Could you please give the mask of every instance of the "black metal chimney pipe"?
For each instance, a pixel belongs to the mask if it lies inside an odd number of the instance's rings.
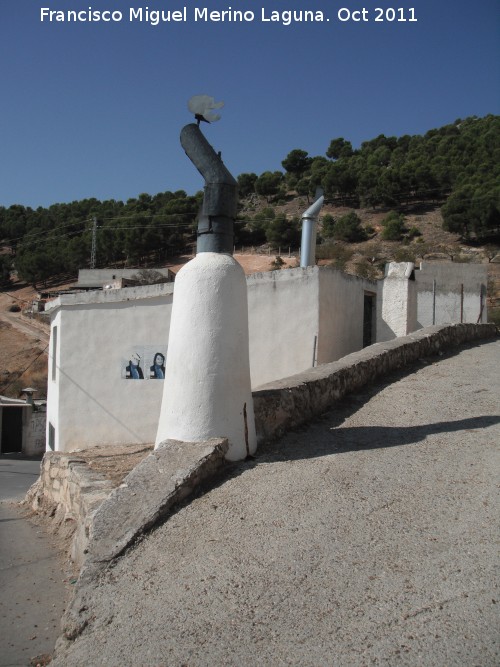
[[[180,136],[181,144],[186,153],[205,180],[204,197],[198,222],[197,239],[197,253],[206,252],[213,252],[232,255],[234,244],[234,223],[237,213],[238,189],[237,182],[224,165],[220,156],[209,143],[196,124],[188,124],[182,130]]]

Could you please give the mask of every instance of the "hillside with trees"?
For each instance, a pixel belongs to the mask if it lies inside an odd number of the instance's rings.
[[[293,149],[282,162],[284,172],[265,172],[258,177],[254,174],[243,174],[238,178],[242,196],[255,192],[270,201],[291,190],[302,196],[313,197],[318,186],[323,189],[327,202],[353,208],[383,208],[400,209],[416,203],[442,204],[443,222],[445,229],[468,238],[483,238],[500,232],[500,117],[491,115],[481,119],[473,117],[428,132],[423,136],[388,137],[381,135],[370,141],[363,142],[358,150],[354,150],[348,140],[341,138],[331,140],[324,156],[311,157],[301,149]]]
[[[332,139],[325,147],[325,155],[312,157],[305,151],[295,147],[282,161],[283,171],[267,171],[261,174],[246,173],[239,175],[240,211],[235,232],[235,245],[245,247],[267,245],[274,250],[299,248],[300,240],[300,210],[313,199],[318,187],[323,189],[326,201],[320,226],[318,256],[345,264],[354,244],[386,243],[380,262],[392,253],[392,258],[422,256],[428,248],[416,221],[420,215],[430,211],[444,234],[470,244],[498,244],[500,233],[500,116],[489,115],[483,118],[471,117],[417,136],[388,137],[381,135],[354,149],[350,141],[342,137]],[[90,264],[93,230],[95,226],[97,267],[124,266],[162,266],[173,256],[191,251],[195,238],[196,217],[202,198],[202,191],[192,196],[183,191],[144,194],[126,201],[88,199],[34,209],[20,205],[0,208],[0,281],[7,284],[13,271],[28,284],[41,285],[56,275],[73,275]],[[357,272],[366,272],[362,261]],[[387,245],[396,242],[398,247]]]

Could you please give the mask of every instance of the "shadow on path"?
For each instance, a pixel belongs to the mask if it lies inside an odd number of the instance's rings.
[[[287,461],[296,461],[355,451],[381,449],[415,444],[424,441],[428,436],[443,433],[468,433],[500,424],[500,415],[486,415],[451,421],[445,421],[406,427],[394,426],[390,427],[376,426],[343,427],[336,425],[338,414],[330,412],[302,427],[290,432],[281,439],[261,447],[255,458],[233,463],[221,471],[220,475],[206,484],[201,484],[193,496],[201,496],[211,489],[222,485],[229,479],[239,476],[245,471],[263,464]],[[179,508],[191,501],[179,504]]]
[[[347,395],[333,404],[328,412],[288,432],[279,439],[259,446],[255,458],[230,464],[218,477],[205,485],[201,485],[195,496],[201,495],[250,469],[261,464],[283,461],[297,461],[339,453],[362,450],[379,449],[409,445],[424,441],[430,435],[442,433],[467,432],[490,427],[500,423],[500,415],[486,415],[451,421],[443,421],[413,426],[373,426],[341,427],[345,421],[386,388],[422,369],[439,364],[447,359],[457,357],[465,351],[491,345],[492,341],[488,340],[461,345],[441,355],[419,359],[412,363],[376,379],[373,384],[366,385],[355,393]]]
[[[316,422],[309,427],[313,431],[321,428],[321,438],[315,438],[311,432],[311,445],[304,449],[304,438],[302,432],[296,442],[287,442],[286,446],[280,446],[281,443],[276,443],[274,452],[263,453],[263,458],[259,457],[259,462],[264,462],[276,460],[297,460],[317,457],[337,453],[343,453],[351,451],[379,449],[414,444],[425,440],[428,436],[443,433],[463,432],[465,433],[487,428],[500,423],[500,415],[485,415],[453,421],[445,421],[415,426],[402,427],[366,426],[352,427],[332,426],[328,424]]]

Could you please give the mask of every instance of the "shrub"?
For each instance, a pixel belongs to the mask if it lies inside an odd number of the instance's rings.
[[[342,270],[344,270],[347,264],[351,259],[354,251],[340,243],[327,243],[316,247],[316,255],[318,259],[331,259],[330,265]]]
[[[411,227],[407,233],[407,238],[411,240],[412,239],[419,237],[423,236],[422,235],[418,228],[414,226],[412,227]]]
[[[284,247],[291,247],[295,248],[300,246],[301,233],[300,228],[300,220],[296,217],[289,219],[283,213],[276,216],[268,225],[265,230],[266,240],[270,244],[275,248]]]
[[[333,239],[349,242],[358,242],[366,240],[366,233],[361,225],[361,221],[358,215],[353,210],[351,212],[341,217],[335,222],[333,232]]]
[[[355,263],[354,271],[357,276],[371,280],[375,280],[379,277],[379,273],[376,267],[372,264],[364,257]]]
[[[395,211],[391,211],[382,221],[383,230],[381,236],[383,240],[397,241],[401,240],[406,230],[404,224],[404,217]]]
[[[335,222],[335,218],[330,214],[326,214],[321,218],[322,228],[322,237],[327,238],[333,237],[334,233]]]
[[[417,256],[416,249],[409,246],[401,246],[394,251],[393,257],[395,262],[410,262],[415,263]]]
[[[271,265],[273,270],[279,270],[285,265],[285,261],[279,255],[275,257],[275,258]]]

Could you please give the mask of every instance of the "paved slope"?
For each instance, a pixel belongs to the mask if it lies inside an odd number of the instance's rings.
[[[42,529],[29,522],[18,505],[31,485],[39,476],[40,460],[27,460],[13,454],[0,456],[0,667],[26,666],[32,664],[31,658],[51,654],[60,631],[60,618],[64,609],[67,593],[63,582],[62,559]]]
[[[223,482],[182,509],[128,553],[83,595],[81,613],[87,627],[74,642],[61,643],[54,667],[149,665],[153,666],[244,665],[356,666],[360,665],[491,665],[499,664],[498,627],[500,600],[498,585],[500,394],[500,340],[465,349],[436,363],[423,363],[413,374],[404,374],[346,401],[321,420],[260,453],[256,461],[237,465]]]

